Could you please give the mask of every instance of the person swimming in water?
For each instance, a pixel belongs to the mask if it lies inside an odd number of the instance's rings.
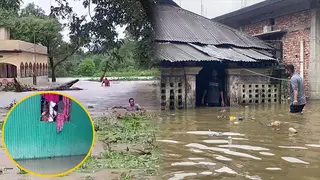
[[[109,81],[106,77],[102,82],[101,86],[106,85],[104,86],[109,87],[110,85],[110,79]]]
[[[124,109],[130,112],[138,112],[143,111],[143,110],[139,104],[136,104],[134,99],[132,98],[129,99],[129,103],[128,105],[120,106],[115,106],[111,108],[114,109]]]

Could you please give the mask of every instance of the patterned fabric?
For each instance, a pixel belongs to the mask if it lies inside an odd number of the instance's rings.
[[[60,133],[61,132],[63,128],[64,122],[69,122],[70,118],[70,114],[71,106],[70,100],[69,98],[64,96],[63,99],[64,108],[63,112],[59,113],[58,112],[57,119],[57,124],[56,129],[57,127],[57,133]]]
[[[71,103],[69,98],[67,97],[63,97],[64,107],[64,120],[65,122],[69,122],[70,121],[70,117]]]
[[[62,131],[64,123],[64,114],[60,113],[57,115],[57,124],[56,129],[57,127],[57,133],[60,133]]]

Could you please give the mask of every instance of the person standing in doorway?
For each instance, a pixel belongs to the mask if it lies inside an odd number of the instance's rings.
[[[202,99],[202,103],[203,105],[206,101],[206,105],[212,107],[219,107],[220,105],[223,107],[225,106],[222,83],[218,78],[217,76],[218,74],[216,70],[213,70],[212,73],[212,77],[210,81],[208,82],[207,86],[204,91]],[[221,105],[220,103],[220,97],[221,99]]]
[[[306,99],[304,89],[304,81],[302,77],[299,74],[295,73],[295,70],[294,65],[291,64],[286,66],[286,72],[290,79],[290,112],[293,113],[302,113],[305,105],[306,103]]]

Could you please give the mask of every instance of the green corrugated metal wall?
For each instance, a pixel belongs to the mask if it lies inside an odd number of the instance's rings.
[[[92,144],[93,132],[90,120],[86,113],[82,108],[82,107],[73,101],[71,109],[70,122],[64,123],[63,130],[58,135],[56,132],[56,122],[40,122],[41,106],[41,95],[37,95],[27,99],[18,105],[12,112],[6,122],[4,132],[5,143],[8,150],[13,159],[47,158],[54,157],[76,155],[84,155],[88,153]]]

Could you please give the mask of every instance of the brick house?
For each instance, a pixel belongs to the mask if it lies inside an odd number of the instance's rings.
[[[320,62],[320,2],[316,0],[267,0],[253,5],[215,18],[214,20],[237,29],[266,41],[273,42],[278,45],[281,50],[280,57],[286,64],[290,63],[294,64],[298,73],[303,74],[305,81],[305,87],[307,96],[311,99],[320,99],[320,93],[317,93],[320,89]]]

